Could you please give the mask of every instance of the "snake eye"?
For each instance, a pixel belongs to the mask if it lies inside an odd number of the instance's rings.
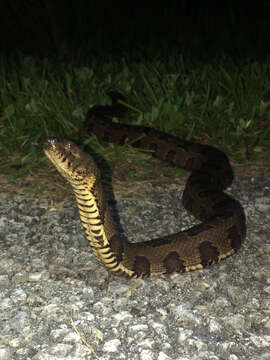
[[[71,141],[67,141],[64,145],[65,150],[69,151],[70,153],[71,151],[71,150],[74,145]]]

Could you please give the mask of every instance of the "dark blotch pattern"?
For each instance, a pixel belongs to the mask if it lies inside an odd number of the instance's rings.
[[[133,267],[134,272],[135,270],[136,275],[141,276],[150,276],[150,263],[147,259],[146,257],[140,256],[136,256],[135,261]]]
[[[201,258],[201,263],[203,267],[204,267],[211,264],[212,263],[217,261],[218,259],[219,253],[216,247],[211,244],[211,242],[207,241],[205,241],[199,245],[199,250]]]
[[[217,194],[219,192],[215,189],[210,189],[203,191],[199,192],[199,196],[203,198],[206,197],[212,196]]]
[[[198,213],[197,210],[195,215],[195,211],[193,212],[196,217],[202,221],[206,221],[211,219],[212,217],[212,209],[209,207],[208,209],[204,208],[199,209]]]
[[[184,208],[190,212],[192,212],[192,205],[193,201],[189,193],[188,192],[184,190],[183,196],[182,197],[182,201]]]
[[[192,175],[189,179],[189,183],[191,186],[194,185],[205,185],[209,186],[209,175],[207,176],[204,174],[202,174],[196,173],[196,176]]]
[[[119,138],[119,143],[120,145],[124,145],[127,139],[128,138],[124,135]]]
[[[122,261],[123,247],[122,241],[120,237],[116,235],[114,235],[109,241],[110,247],[116,258],[116,260],[118,263]]]
[[[140,132],[143,133],[148,136],[153,136],[151,135],[155,133],[155,130],[149,127],[140,127],[142,126],[138,127],[139,130],[140,128]]]
[[[218,260],[219,253],[218,243],[214,239],[208,240],[208,232],[214,227],[209,225],[209,221],[220,219],[228,220],[228,225],[222,241],[229,242],[232,249],[238,250],[246,234],[245,215],[240,203],[221,192],[233,181],[233,173],[227,156],[221,151],[213,147],[199,144],[180,139],[151,128],[112,123],[110,119],[114,116],[122,116],[127,111],[126,107],[118,103],[118,100],[125,100],[123,96],[115,91],[108,93],[112,101],[112,106],[95,106],[89,112],[85,122],[87,130],[93,132],[104,141],[110,141],[122,144],[127,140],[134,146],[152,150],[152,155],[167,161],[172,164],[193,172],[188,180],[182,199],[185,208],[197,218],[207,222],[194,227],[184,232],[190,237],[191,247],[200,252],[202,267]],[[186,267],[183,260],[178,252],[173,251],[164,255],[163,265],[169,274],[174,271],[184,272]],[[130,267],[138,277],[151,275],[151,265],[152,257],[136,256]],[[109,242],[110,249],[115,256],[118,263],[122,261],[122,255],[126,248],[118,236],[113,236]],[[162,251],[162,245],[170,244],[171,240],[166,237],[146,242],[144,246]],[[197,234],[202,243],[198,246],[196,238]],[[107,210],[102,208],[103,214]]]
[[[149,143],[149,149],[154,151],[155,152],[156,152],[158,148],[156,144],[155,143],[151,143],[150,145]]]
[[[172,163],[175,163],[175,160],[176,152],[172,150],[171,150],[167,152],[165,159],[165,161]]]
[[[231,241],[231,247],[236,251],[241,247],[241,243],[242,243],[241,237],[236,226],[234,226],[230,228],[228,232],[229,232],[229,234],[228,236]]]
[[[156,134],[160,140],[167,142],[165,143],[170,143],[171,136],[165,133],[160,132],[156,132]]]
[[[185,166],[182,167],[184,168],[191,171],[193,169],[198,169],[198,159],[194,157],[188,157],[186,161]]]
[[[217,211],[226,209],[231,208],[233,208],[235,203],[235,200],[234,200],[228,196],[225,197],[227,198],[224,198],[220,201],[215,204],[214,206],[214,210]]]
[[[185,270],[185,265],[183,260],[181,260],[181,259],[177,252],[170,252],[165,258],[163,263],[168,273],[177,272],[184,272]]]
[[[109,142],[110,137],[110,133],[106,131],[104,131],[102,140],[106,142]]]
[[[142,147],[143,146],[142,143],[141,139],[139,139],[135,141],[132,143],[132,146],[137,147]]]
[[[192,143],[190,141],[182,140],[184,139],[175,138],[175,143],[178,148],[184,150],[186,152],[188,152],[189,151],[191,146],[192,146]]]
[[[217,216],[220,218],[224,220],[231,218],[233,215],[233,211],[225,210],[227,211],[222,210],[221,209],[222,213],[218,214],[218,212],[216,212]]]

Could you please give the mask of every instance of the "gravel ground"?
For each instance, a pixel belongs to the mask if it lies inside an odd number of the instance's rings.
[[[10,200],[0,201],[0,360],[96,359],[167,360],[171,359],[188,360],[239,360],[270,360],[270,269],[269,262],[270,240],[270,179],[266,177],[236,179],[230,192],[242,203],[247,215],[248,237],[242,248],[236,255],[206,269],[189,273],[146,279],[127,279],[110,274],[97,263],[89,248],[80,223],[75,203],[70,201],[53,206],[43,200],[28,201],[22,195]],[[111,202],[112,208],[117,210],[125,236],[132,241],[146,240],[189,227],[195,222],[183,209],[180,201],[182,191],[172,183],[164,193],[164,185],[155,183],[144,185],[143,195],[139,198],[137,194],[118,196],[117,203]]]

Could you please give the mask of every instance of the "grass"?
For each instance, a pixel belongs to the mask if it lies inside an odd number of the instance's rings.
[[[95,104],[104,104],[109,101],[105,92],[116,88],[126,96],[129,113],[123,121],[137,125],[151,126],[187,139],[215,145],[224,150],[236,163],[251,162],[258,153],[267,156],[270,144],[270,61],[257,62],[249,61],[237,64],[227,57],[220,58],[207,63],[193,63],[177,53],[166,58],[144,59],[133,61],[127,56],[119,61],[111,61],[100,63],[95,58],[82,66],[74,63],[52,63],[46,59],[40,60],[29,57],[21,57],[8,61],[3,58],[0,62],[0,171],[12,178],[36,171],[46,171],[47,162],[42,151],[42,137],[54,135],[69,138],[84,146],[88,144],[113,164],[126,158],[127,147],[109,146],[101,143],[83,132],[83,124],[84,116],[88,108]],[[149,173],[149,167],[139,158],[137,163]],[[132,178],[136,172],[133,167],[129,173]]]

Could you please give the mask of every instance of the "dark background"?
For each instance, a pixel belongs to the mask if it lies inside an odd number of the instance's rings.
[[[177,50],[195,57],[210,57],[225,53],[232,56],[241,57],[263,57],[269,53],[270,43],[270,1],[245,1],[229,0],[225,1],[207,0],[138,1],[116,0],[112,1],[66,0],[14,0],[0,2],[0,28],[1,32],[0,43],[1,54],[13,54],[18,52],[28,55],[46,57],[50,56],[89,57],[98,56],[103,57],[120,56],[125,53],[140,52],[144,55],[149,55],[167,53]]]

